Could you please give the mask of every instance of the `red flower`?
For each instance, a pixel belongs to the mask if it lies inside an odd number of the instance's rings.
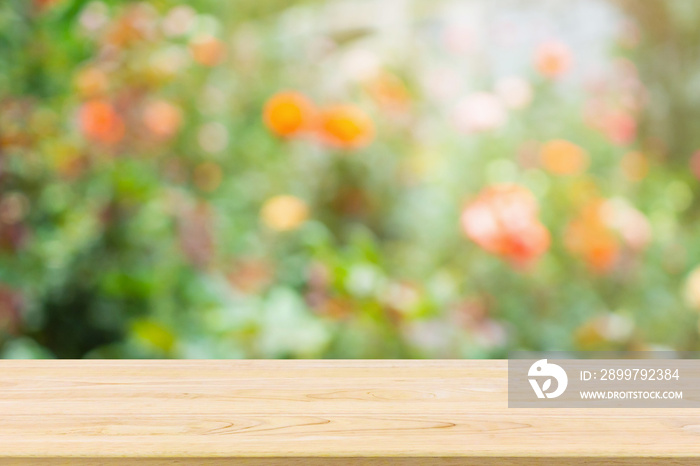
[[[182,112],[180,108],[164,100],[158,100],[148,103],[145,107],[143,113],[143,123],[150,132],[157,137],[163,139],[167,139],[173,137],[177,132],[182,124]]]

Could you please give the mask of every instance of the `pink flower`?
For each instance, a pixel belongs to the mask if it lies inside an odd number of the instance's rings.
[[[466,235],[486,251],[501,256],[515,265],[525,265],[536,259],[548,249],[550,242],[549,232],[538,220],[538,204],[533,194],[525,188],[517,185],[496,185],[485,189],[472,201],[465,208],[461,216],[461,224]]]
[[[627,145],[635,140],[637,131],[637,124],[634,117],[624,112],[613,112],[605,118],[604,130],[609,139],[614,143],[620,145]]]
[[[610,228],[619,234],[623,241],[631,248],[635,250],[640,250],[647,246],[651,240],[652,233],[651,226],[645,215],[629,203],[622,199],[616,198],[608,200],[603,204],[601,213],[604,223]]]

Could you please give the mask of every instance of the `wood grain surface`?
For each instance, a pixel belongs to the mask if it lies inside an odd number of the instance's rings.
[[[414,465],[619,464],[700,464],[700,409],[508,409],[507,404],[507,361],[479,360],[400,361],[386,360],[242,360],[212,361],[192,360],[50,361],[0,360],[0,464],[86,464],[319,465],[378,464]]]

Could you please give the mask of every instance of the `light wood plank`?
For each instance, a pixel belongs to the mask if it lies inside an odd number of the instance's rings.
[[[700,409],[507,409],[507,361],[342,361],[338,360],[316,361],[148,361],[0,361],[0,464],[121,464],[141,463],[148,464],[189,464],[574,464],[585,459],[590,464],[700,464]]]

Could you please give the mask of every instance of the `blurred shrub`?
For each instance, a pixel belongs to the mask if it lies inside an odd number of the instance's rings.
[[[697,208],[700,144],[685,124],[660,131],[655,122],[665,108],[679,109],[697,94],[697,81],[682,71],[666,77],[666,69],[688,69],[662,50],[686,50],[693,31],[675,33],[673,16],[664,12],[664,30],[651,30],[647,3],[675,9],[678,2],[625,2],[627,18],[606,3],[489,2],[233,2],[6,0],[0,5],[0,352],[3,357],[365,358],[436,357],[504,357],[509,349],[626,349],[673,348],[698,351],[699,256]],[[673,110],[674,122],[692,113]],[[683,83],[672,95],[670,83]]]

